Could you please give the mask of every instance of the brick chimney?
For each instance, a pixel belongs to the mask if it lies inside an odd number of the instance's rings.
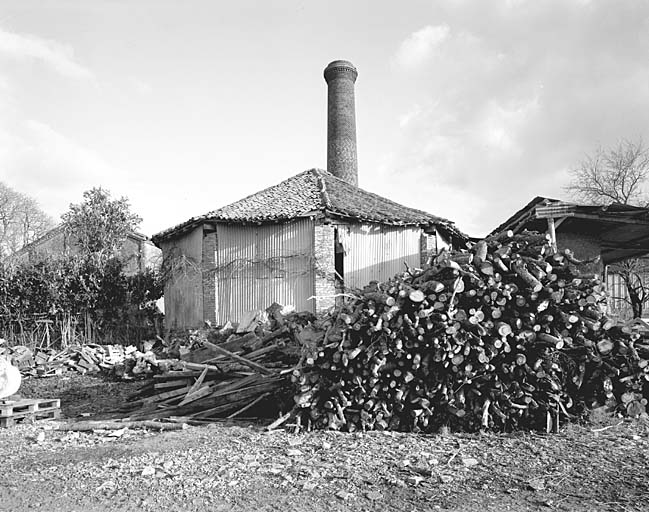
[[[327,151],[327,170],[341,179],[353,185],[358,187],[358,176],[356,132],[354,86],[358,73],[354,65],[347,61],[337,60],[330,63],[324,70],[324,77],[328,85],[328,118]]]

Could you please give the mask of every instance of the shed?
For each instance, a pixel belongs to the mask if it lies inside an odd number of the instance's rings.
[[[559,248],[570,248],[578,258],[592,258],[600,255],[601,261],[600,270],[606,265],[649,253],[649,208],[618,204],[602,205],[582,205],[538,196],[492,231],[492,234],[509,230],[519,232],[525,229],[533,231],[547,232]]]
[[[167,328],[176,329],[201,326],[205,320],[218,323],[237,321],[248,311],[264,309],[274,302],[308,311],[320,311],[332,306],[341,287],[360,288],[373,280],[382,281],[405,269],[404,264],[419,267],[430,253],[452,245],[462,244],[468,239],[451,221],[402,205],[353,185],[324,170],[311,169],[238,201],[154,235],[153,240],[162,250],[168,278],[165,290],[165,309]]]
[[[638,258],[637,279],[646,284],[649,279],[649,260],[646,256],[649,252],[649,209],[622,204],[598,205],[582,205],[538,196],[495,229],[492,234],[509,230],[519,232],[525,229],[533,231],[547,232],[559,250],[570,248],[578,259],[591,259],[599,256],[599,260],[590,266],[592,272],[599,275],[605,282],[610,296],[608,302],[609,314],[624,319],[632,316],[626,284],[619,272],[618,263],[631,258]]]

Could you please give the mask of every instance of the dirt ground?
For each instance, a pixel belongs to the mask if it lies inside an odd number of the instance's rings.
[[[319,432],[295,434],[285,431],[265,432],[260,423],[215,424],[169,432],[135,430],[80,433],[57,430],[59,426],[89,415],[95,419],[118,407],[142,384],[107,382],[99,378],[78,376],[70,378],[28,379],[20,390],[23,397],[62,398],[63,419],[0,429],[0,511],[38,510],[89,511],[119,510],[240,511],[410,510],[491,511],[501,510],[566,511],[649,511],[649,426],[643,421],[609,420],[605,423],[569,426],[554,435],[532,433],[419,435],[396,433],[354,433]]]

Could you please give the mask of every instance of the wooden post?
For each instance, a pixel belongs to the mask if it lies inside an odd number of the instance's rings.
[[[547,220],[548,224],[548,230],[549,234],[550,234],[552,247],[554,252],[556,253],[558,249],[557,248],[556,232],[555,225],[555,221],[553,217],[549,217]]]

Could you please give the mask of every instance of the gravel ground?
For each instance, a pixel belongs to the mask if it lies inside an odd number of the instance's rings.
[[[557,434],[455,434],[430,436],[394,433],[354,433],[321,432],[294,434],[284,431],[265,432],[260,424],[216,424],[163,433],[144,430],[104,431],[81,433],[56,430],[67,420],[39,422],[0,430],[0,510],[49,510],[78,511],[121,510],[193,510],[197,511],[292,510],[431,510],[494,511],[498,510],[649,511],[649,429],[643,421],[616,421],[606,425],[569,426]],[[106,412],[110,407],[102,407],[102,395],[108,404],[118,405],[121,386],[86,377],[68,381],[28,384],[20,391],[25,396],[41,396],[56,388],[65,396],[77,396],[74,407],[64,405],[65,414]],[[85,386],[94,392],[73,391],[74,386]],[[137,384],[127,385],[129,393]]]

